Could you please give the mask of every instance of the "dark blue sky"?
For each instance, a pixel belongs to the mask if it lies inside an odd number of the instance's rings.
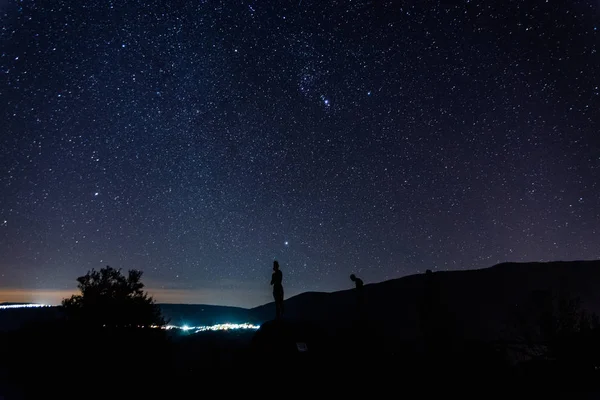
[[[252,306],[272,300],[269,285],[272,260],[279,259],[287,295],[309,290],[328,291],[349,287],[352,271],[369,283],[432,269],[448,270],[487,267],[498,262],[600,258],[600,3],[596,1],[292,1],[21,1],[1,1],[0,65],[0,301],[17,299],[54,302],[76,285],[75,277],[105,265],[143,269],[145,281],[160,302],[198,302]]]

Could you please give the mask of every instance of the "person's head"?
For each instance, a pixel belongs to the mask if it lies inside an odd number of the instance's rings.
[[[351,274],[350,277],[351,280],[354,281],[356,280],[356,278],[355,274]]]
[[[279,264],[277,260],[276,259],[273,263],[273,270],[275,270],[275,271],[279,270]]]

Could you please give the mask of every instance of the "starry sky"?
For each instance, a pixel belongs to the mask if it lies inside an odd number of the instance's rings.
[[[0,0],[0,301],[58,302],[76,288],[75,277],[104,266],[143,269],[145,283],[157,301],[253,306],[272,301],[270,278],[273,259],[280,260],[287,297],[305,291],[331,291],[352,287],[348,275],[353,272],[369,283],[422,272],[426,269],[453,270],[487,267],[502,261],[600,259],[600,2],[596,0],[483,1],[377,0],[212,1]]]

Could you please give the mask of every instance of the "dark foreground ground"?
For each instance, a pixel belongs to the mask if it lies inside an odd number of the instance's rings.
[[[398,395],[411,393],[426,396],[466,394],[491,396],[502,395],[544,394],[552,398],[598,398],[599,371],[594,368],[548,362],[516,366],[509,362],[503,349],[489,344],[465,343],[461,344],[437,343],[429,352],[411,343],[394,343],[366,330],[357,329],[351,332],[339,332],[335,337],[323,335],[317,327],[299,326],[290,321],[281,323],[268,322],[258,331],[241,331],[183,334],[150,329],[130,331],[86,331],[61,325],[43,325],[0,336],[0,399],[51,398],[175,398],[181,395],[196,397],[242,393],[253,396],[301,393],[361,394],[370,396],[391,391]]]

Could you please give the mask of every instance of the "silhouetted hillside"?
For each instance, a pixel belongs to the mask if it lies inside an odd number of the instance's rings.
[[[533,263],[505,263],[479,270],[433,272],[431,277],[436,289],[440,311],[444,316],[446,333],[466,339],[489,340],[509,338],[516,314],[527,312],[527,305],[533,292],[538,291],[564,292],[581,299],[584,308],[600,314],[600,261],[573,261],[567,262]],[[426,274],[418,274],[379,283],[365,285],[366,319],[359,324],[365,328],[389,339],[408,341],[418,340],[421,336],[420,309],[426,289]],[[285,319],[318,325],[331,334],[336,334],[357,328],[354,289],[331,293],[307,292],[285,300]],[[272,320],[275,314],[274,304],[271,303],[251,309],[206,305],[170,304],[159,304],[164,316],[174,325],[188,326],[209,325],[225,322],[241,322],[262,323]],[[58,307],[0,310],[0,331],[16,329],[24,324],[43,319],[59,318],[61,314]]]
[[[384,381],[396,385],[399,376],[409,381],[425,376],[437,379],[452,376],[468,386],[473,382],[496,381],[507,387],[508,380],[518,387],[524,382],[535,388],[545,385],[550,390],[570,388],[566,375],[590,383],[597,382],[597,364],[589,364],[587,354],[598,354],[597,339],[585,332],[557,344],[572,352],[561,359],[553,358],[515,365],[514,358],[506,355],[515,348],[491,342],[501,339],[511,339],[515,333],[512,328],[518,314],[527,321],[533,292],[562,293],[581,299],[584,308],[600,314],[600,261],[525,264],[505,263],[487,269],[421,274],[364,286],[366,313],[357,315],[354,289],[330,293],[307,292],[286,300],[284,319],[274,322],[274,304],[269,304],[252,309],[199,305],[161,304],[161,310],[172,324],[196,326],[227,322],[252,322],[262,324],[258,331],[207,332],[196,334],[189,332],[151,330],[101,330],[90,332],[71,329],[68,325],[42,323],[62,316],[58,307],[0,310],[0,322],[9,321],[12,326],[29,325],[20,331],[0,334],[0,389],[27,389],[31,366],[58,374],[72,367],[72,360],[91,353],[91,357],[84,357],[86,368],[74,368],[69,374],[83,381],[94,371],[99,374],[109,371],[116,376],[127,375],[131,360],[144,367],[141,372],[148,381],[186,382],[196,388],[198,377],[216,377],[234,370],[244,373],[288,374],[295,370],[302,370],[301,384],[313,384],[322,379],[332,384],[330,375],[355,376],[363,382],[382,382],[381,373],[395,375]],[[433,340],[424,334],[426,326],[437,333]],[[424,323],[424,310],[438,322]]]
[[[466,340],[487,340],[510,339],[513,334],[510,327],[515,321],[515,315],[528,312],[527,308],[533,292],[540,291],[563,292],[581,299],[584,308],[600,314],[600,261],[575,261],[571,262],[531,263],[506,263],[479,270],[435,272],[431,274],[432,283],[436,288],[437,302],[447,330],[445,336],[457,336]],[[419,274],[374,284],[365,285],[367,319],[363,325],[368,325],[367,329],[377,332],[380,336],[391,340],[412,341],[419,340],[421,336],[419,312],[426,290],[427,274]],[[356,327],[354,291],[351,289],[332,293],[304,293],[286,300],[286,318],[298,321],[316,322],[334,334]],[[270,320],[274,314],[274,304],[270,303],[250,310],[257,320]]]

